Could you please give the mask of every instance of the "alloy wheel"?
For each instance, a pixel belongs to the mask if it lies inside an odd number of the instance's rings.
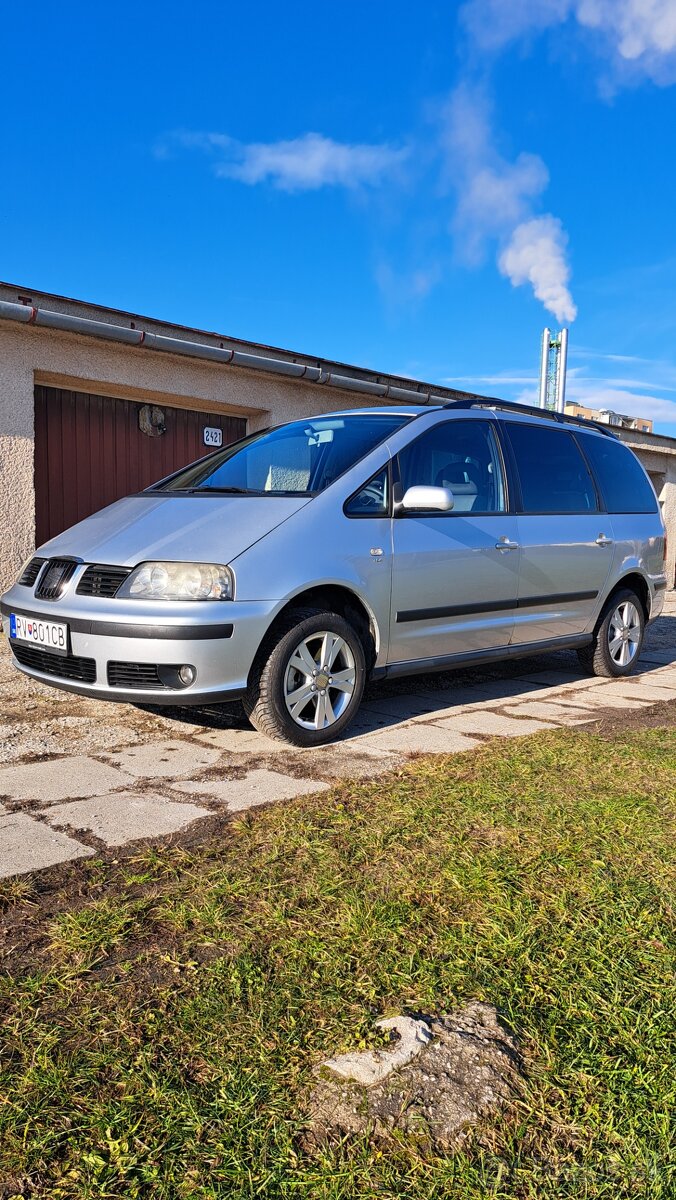
[[[321,730],[329,728],[342,716],[351,701],[356,685],[356,663],[351,648],[344,638],[328,630],[311,634],[298,643],[290,657],[284,677],[284,699],[288,712],[296,724],[306,730]]]
[[[625,667],[632,662],[638,651],[642,635],[641,619],[636,605],[630,600],[623,600],[617,607],[611,617],[608,627],[608,646],[610,655],[614,663],[620,667]]]

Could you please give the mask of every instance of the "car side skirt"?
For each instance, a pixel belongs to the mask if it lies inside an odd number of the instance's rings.
[[[400,662],[374,669],[370,677],[375,679],[396,678],[409,675],[431,673],[456,669],[516,658],[532,656],[540,653],[582,648],[593,641],[592,634],[582,634],[573,636],[470,652],[466,654],[450,655]]]

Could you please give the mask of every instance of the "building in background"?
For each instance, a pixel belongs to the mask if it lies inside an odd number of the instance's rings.
[[[608,409],[597,409],[589,408],[577,403],[566,401],[565,406],[565,414],[573,416],[578,416],[599,423],[613,426],[619,429],[636,430],[646,433],[653,433],[653,423],[651,419],[620,414]]]

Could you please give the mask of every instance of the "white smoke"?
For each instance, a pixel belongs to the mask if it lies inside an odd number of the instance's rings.
[[[577,315],[577,308],[568,287],[570,272],[566,257],[567,236],[560,221],[551,214],[531,219],[520,224],[515,228],[508,243],[499,256],[498,265],[501,272],[516,287],[530,282],[535,295],[560,323],[568,323],[574,321]]]
[[[473,266],[482,260],[488,241],[498,241],[498,267],[515,287],[530,281],[535,295],[558,320],[572,321],[578,313],[569,290],[570,270],[566,255],[567,238],[560,221],[552,215],[534,216],[534,205],[549,183],[548,168],[539,156],[521,152],[512,163],[498,151],[492,131],[490,106],[484,91],[462,83],[453,94],[447,107],[444,140],[447,159],[447,177],[452,179],[458,194],[454,228],[461,258]]]

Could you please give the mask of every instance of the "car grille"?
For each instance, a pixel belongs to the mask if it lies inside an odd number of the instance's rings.
[[[51,600],[58,599],[62,594],[67,584],[72,577],[78,565],[77,561],[69,559],[55,559],[50,560],[48,565],[41,575],[35,594],[37,598]]]
[[[111,598],[115,596],[121,585],[130,573],[130,568],[97,564],[88,567],[78,583],[76,591],[78,595],[85,595],[95,597]]]
[[[155,664],[109,661],[107,669],[108,686],[139,690],[166,690],[168,685],[161,680],[158,671],[158,666]]]
[[[35,557],[28,563],[18,581],[18,585],[31,587],[34,585],[42,567],[46,560],[42,558]]]
[[[11,646],[14,655],[20,664],[38,672],[60,678],[79,681],[86,683],[94,683],[96,679],[96,665],[93,659],[69,655],[61,656],[37,648],[25,646],[12,642]]]

